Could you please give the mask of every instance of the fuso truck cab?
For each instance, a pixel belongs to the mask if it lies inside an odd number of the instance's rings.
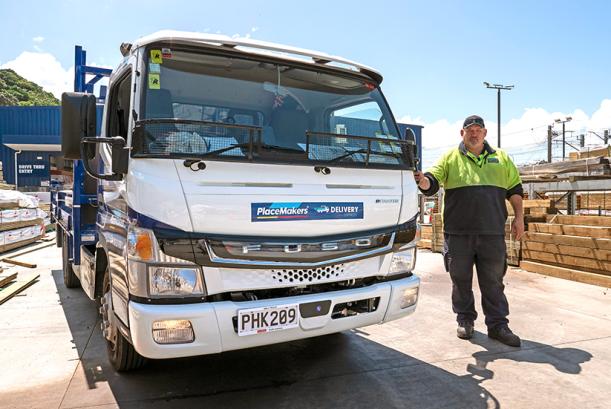
[[[398,319],[415,311],[420,281],[413,273],[419,229],[417,222],[417,192],[412,173],[416,165],[414,133],[401,134],[380,88],[382,75],[368,67],[327,54],[268,43],[216,35],[163,31],[121,46],[124,59],[111,76],[101,123],[101,136],[96,136],[96,99],[90,93],[65,93],[62,98],[62,149],[65,157],[76,160],[73,189],[54,194],[54,215],[58,225],[58,244],[63,247],[64,280],[68,287],[82,286],[91,299],[98,299],[110,362],[118,371],[138,368],[147,358],[158,359],[209,354],[317,336]]]

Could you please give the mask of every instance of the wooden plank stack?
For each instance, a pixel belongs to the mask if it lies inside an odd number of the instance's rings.
[[[444,236],[443,217],[442,213],[433,213],[432,218],[432,235],[431,250],[434,252],[442,252],[444,244]]]
[[[526,270],[587,283],[611,287],[611,217],[599,216],[574,216],[554,215],[548,217],[548,223],[531,223],[522,244],[522,261],[519,266]]]
[[[606,146],[591,149],[589,148],[583,149],[578,152],[569,152],[569,160],[574,160],[590,158],[603,156],[601,157],[611,157],[611,145],[604,145]]]
[[[607,145],[603,147],[592,149],[588,148],[578,152],[573,152],[569,154],[569,160],[565,161],[522,166],[519,169],[523,182],[531,182],[539,180],[555,180],[577,178],[585,176],[592,177],[611,177],[611,146]]]
[[[420,248],[431,249],[432,228],[432,224],[422,224],[421,227],[421,238],[419,242],[418,243],[418,247]]]

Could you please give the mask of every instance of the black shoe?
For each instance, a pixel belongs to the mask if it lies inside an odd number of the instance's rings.
[[[465,339],[466,340],[471,339],[474,333],[474,326],[472,322],[459,322],[458,324],[457,333],[457,337],[461,339]]]
[[[502,343],[509,346],[516,347],[521,347],[521,342],[520,338],[516,335],[506,326],[502,326],[496,328],[488,329],[488,337],[497,340]]]

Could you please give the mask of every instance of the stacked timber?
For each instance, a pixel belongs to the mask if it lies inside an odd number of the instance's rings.
[[[611,145],[604,145],[606,146],[591,148],[586,148],[581,150],[577,152],[573,152],[569,153],[569,159],[574,160],[590,158],[597,157],[611,157]]]
[[[554,215],[548,217],[548,223],[531,223],[522,243],[522,261],[519,266],[526,270],[576,281],[605,286],[611,286],[611,217],[599,216],[576,216]]]
[[[432,234],[431,251],[436,252],[443,252],[444,242],[444,230],[442,213],[432,213]]]
[[[611,192],[588,192],[584,193],[577,193],[578,203],[578,208],[586,210],[602,210],[611,211]],[[611,182],[610,185],[611,188]]]
[[[421,227],[421,238],[419,242],[418,243],[418,247],[420,248],[431,249],[432,228],[432,224],[422,224]]]
[[[603,191],[599,192],[576,192],[576,209],[578,209],[580,214],[597,214],[600,212],[603,214],[611,212],[611,191]],[[566,195],[562,193],[551,192],[546,195],[559,201],[555,205],[558,210],[567,211],[567,198],[561,198]],[[611,175],[609,178],[609,185],[611,189]]]
[[[560,162],[538,164],[522,166],[518,168],[523,182],[528,182],[550,180],[556,180],[596,176],[603,177],[609,177],[611,173],[610,158],[599,155],[598,157],[591,157]]]
[[[526,224],[530,221],[545,221],[547,215],[558,213],[553,199],[526,199],[522,201]],[[514,215],[513,208],[507,200],[506,205],[509,217]]]

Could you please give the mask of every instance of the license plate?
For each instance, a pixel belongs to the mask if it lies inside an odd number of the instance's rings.
[[[238,310],[238,335],[241,336],[265,333],[293,328],[299,326],[299,315],[298,304],[276,306]]]

